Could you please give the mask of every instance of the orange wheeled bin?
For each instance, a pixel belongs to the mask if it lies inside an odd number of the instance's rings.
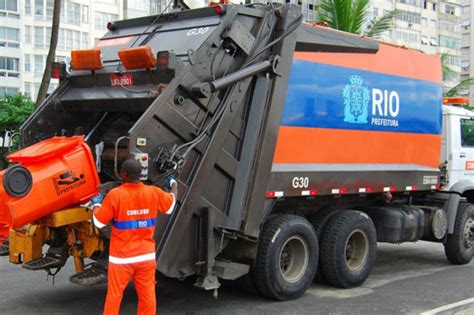
[[[9,161],[13,164],[0,173],[0,235],[5,233],[11,228],[17,228],[26,224],[31,223],[48,214],[66,207],[83,203],[98,192],[97,187],[100,182],[91,150],[85,142],[83,136],[74,136],[72,137],[56,137],[48,139],[16,152],[8,156]]]

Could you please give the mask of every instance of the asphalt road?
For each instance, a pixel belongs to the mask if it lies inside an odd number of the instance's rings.
[[[361,287],[352,289],[341,289],[313,284],[304,296],[294,301],[276,302],[238,290],[233,285],[225,285],[219,291],[219,299],[214,299],[211,293],[193,288],[192,281],[181,281],[170,279],[162,279],[159,283],[157,290],[159,313],[164,314],[345,314],[421,314],[443,314],[474,315],[474,261],[465,266],[450,265],[445,258],[442,245],[423,242],[413,244],[394,245],[379,244],[376,266],[371,276]],[[32,272],[8,263],[7,257],[0,257],[0,314],[101,314],[106,292],[106,286],[86,288],[69,283],[68,278],[73,272],[72,260],[56,277],[55,284],[46,281],[46,274],[42,272]],[[122,305],[122,314],[136,314],[137,300],[133,285],[128,286]]]

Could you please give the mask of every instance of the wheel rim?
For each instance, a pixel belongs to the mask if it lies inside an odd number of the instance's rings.
[[[346,242],[345,249],[346,266],[352,271],[357,271],[361,269],[365,264],[368,256],[369,248],[369,242],[367,234],[363,230],[357,229],[352,232],[349,236]]]
[[[299,281],[303,276],[308,266],[309,256],[308,247],[305,240],[299,236],[293,236],[286,240],[280,251],[279,260],[280,272],[283,278],[286,282],[293,283]]]
[[[466,221],[463,231],[464,245],[466,249],[470,249],[474,244],[474,217],[470,216]]]

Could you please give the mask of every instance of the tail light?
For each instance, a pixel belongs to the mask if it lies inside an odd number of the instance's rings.
[[[155,67],[157,62],[156,58],[153,53],[151,47],[147,45],[132,48],[122,49],[118,51],[118,55],[124,66],[127,70],[138,69],[149,69]]]
[[[226,13],[226,9],[225,5],[229,4],[232,2],[229,0],[221,0],[217,1],[211,1],[208,3],[208,7],[214,7],[214,12],[219,15],[223,15]]]
[[[64,79],[67,75],[66,67],[66,63],[64,62],[53,62],[51,72],[51,77],[55,79]]]
[[[225,7],[222,5],[218,5],[214,7],[214,12],[219,15],[224,15],[225,13]]]
[[[177,63],[177,59],[176,55],[172,52],[166,51],[161,51],[157,53],[157,69],[160,70],[175,70],[176,68]]]
[[[91,49],[89,50],[75,50],[71,51],[71,69],[76,70],[89,70],[93,71],[102,69],[101,55],[101,51],[97,49]]]

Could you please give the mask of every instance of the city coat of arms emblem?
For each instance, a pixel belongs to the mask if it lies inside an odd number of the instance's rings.
[[[368,105],[370,100],[369,89],[363,85],[364,80],[360,76],[356,75],[351,75],[349,78],[350,84],[346,85],[343,90],[344,108],[344,122],[360,124],[364,124],[368,123]]]

